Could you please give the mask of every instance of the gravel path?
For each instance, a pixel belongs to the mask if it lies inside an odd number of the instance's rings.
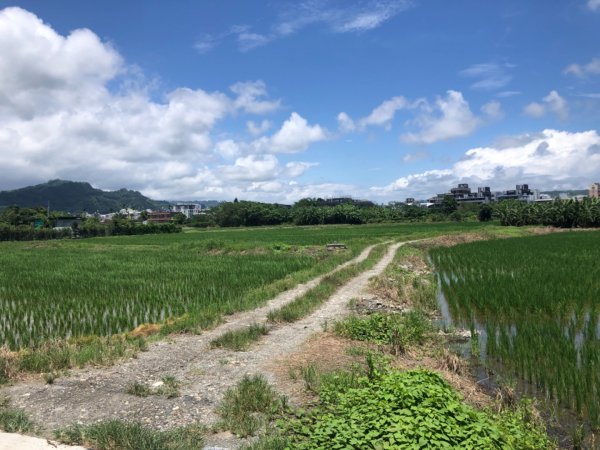
[[[210,341],[229,330],[259,322],[264,322],[269,311],[292,301],[319,283],[322,276],[282,293],[262,308],[229,316],[224,324],[201,335],[180,335],[152,344],[147,351],[128,361],[106,368],[94,368],[75,370],[68,377],[57,379],[52,386],[38,382],[23,383],[4,388],[2,392],[10,397],[13,405],[27,411],[35,421],[50,430],[78,422],[87,423],[105,419],[137,420],[159,430],[199,422],[209,425],[216,421],[215,408],[226,389],[234,385],[246,374],[262,373],[271,380],[275,377],[268,372],[267,366],[272,359],[294,351],[312,334],[321,330],[324,323],[333,321],[345,314],[348,301],[358,296],[366,287],[370,278],[381,273],[392,260],[400,244],[392,244],[384,256],[373,268],[362,273],[343,286],[317,311],[298,322],[277,326],[248,352],[239,352],[209,348]],[[182,383],[181,396],[171,399],[157,396],[137,397],[126,393],[127,386],[136,381],[149,384],[157,383],[163,376],[173,376]],[[221,435],[208,436],[208,445],[230,448],[236,443],[231,436]],[[353,260],[340,266],[335,270],[366,258],[371,246]]]

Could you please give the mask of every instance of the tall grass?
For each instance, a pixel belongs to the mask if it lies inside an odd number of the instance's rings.
[[[167,431],[158,431],[148,428],[137,422],[125,422],[117,420],[111,420],[89,425],[76,425],[55,431],[55,437],[62,443],[73,445],[81,445],[98,450],[196,450],[203,447],[205,428],[201,425],[193,425],[182,427]]]

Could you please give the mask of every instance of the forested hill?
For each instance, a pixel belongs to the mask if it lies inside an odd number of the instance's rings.
[[[154,209],[166,206],[166,202],[155,201],[143,196],[140,192],[124,189],[113,191],[105,191],[94,188],[87,182],[77,182],[62,180],[52,180],[46,183],[9,191],[0,191],[0,209],[14,205],[22,207],[48,206],[49,202],[51,210],[77,213],[82,211],[105,213],[117,211],[123,208],[144,209]]]

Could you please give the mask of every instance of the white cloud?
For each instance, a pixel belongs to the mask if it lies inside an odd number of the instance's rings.
[[[362,118],[359,122],[359,128],[363,129],[368,126],[372,125],[381,126],[388,130],[391,129],[391,124],[396,112],[397,111],[408,107],[409,103],[403,96],[397,96],[385,101],[373,110],[369,116]]]
[[[363,131],[369,126],[380,126],[387,130],[391,130],[396,113],[401,110],[408,111],[415,116],[412,120],[405,122],[404,126],[409,129],[415,127],[416,131],[403,133],[399,138],[406,143],[431,144],[440,141],[468,135],[475,131],[478,127],[491,120],[500,120],[504,115],[500,102],[493,100],[480,107],[484,116],[478,117],[471,111],[468,103],[464,98],[461,92],[449,90],[445,98],[438,97],[433,105],[426,99],[422,98],[411,101],[402,96],[396,96],[384,101],[367,116],[354,121],[345,111],[337,115],[338,127],[341,132]]]
[[[326,136],[326,131],[318,125],[309,125],[305,119],[294,113],[273,136],[268,139],[264,148],[253,143],[237,142],[225,136],[214,141],[215,128],[225,120],[233,120],[240,113],[261,115],[278,109],[281,101],[268,98],[265,84],[261,80],[233,84],[230,94],[181,87],[158,96],[145,81],[141,70],[130,67],[112,46],[102,41],[90,30],[76,30],[63,37],[33,14],[19,8],[0,9],[0,170],[0,189],[11,189],[56,178],[90,181],[94,186],[106,189],[133,188],[156,198],[227,198],[231,192],[239,196],[254,182],[286,183],[313,167],[313,163],[302,162],[280,163],[272,152],[299,152]],[[247,126],[249,131],[266,132],[271,122],[263,120]],[[234,164],[228,165],[223,161],[234,160]]]
[[[445,98],[438,97],[434,106],[429,105],[425,100],[419,102],[419,107],[420,111],[416,118],[412,121],[420,130],[415,133],[406,133],[400,136],[404,142],[411,143],[415,143],[430,144],[439,141],[469,135],[481,124],[481,120],[472,113],[468,103],[460,92],[449,90]]]
[[[531,117],[537,118],[542,117],[544,116],[546,112],[546,107],[542,104],[537,102],[533,102],[525,106],[524,111],[525,114]]]
[[[546,96],[542,99],[544,103],[533,102],[525,106],[524,111],[525,114],[531,117],[538,118],[543,117],[546,113],[551,112],[557,115],[562,120],[566,120],[569,114],[569,110],[567,102],[564,98],[559,95],[557,91],[553,90]]]
[[[310,26],[322,25],[334,33],[358,33],[368,31],[379,27],[394,17],[412,6],[412,0],[363,0],[352,4],[339,0],[305,0],[286,5],[279,15],[277,21],[267,31],[261,32],[252,31],[250,26],[243,26],[233,27],[230,31],[223,33],[216,38],[211,36],[205,38],[197,42],[196,46],[201,52],[212,49],[215,41],[219,41],[231,34],[236,35],[239,49],[245,52],[265,45],[273,41],[293,35]]]
[[[239,144],[231,139],[228,139],[223,141],[218,142],[215,147],[216,152],[224,158],[229,159],[235,158],[241,155],[242,151]]]
[[[498,120],[504,117],[504,113],[502,110],[501,104],[497,101],[491,101],[481,106],[481,110],[484,114],[488,118],[492,120]]]
[[[237,38],[240,50],[245,52],[261,46],[265,45],[274,39],[274,36],[270,35],[265,35],[257,33],[243,32],[238,34]]]
[[[294,111],[278,131],[269,137],[263,137],[253,142],[253,147],[258,150],[267,152],[278,153],[296,153],[306,150],[310,144],[328,139],[328,132],[319,125],[309,125],[307,120]]]
[[[222,166],[218,173],[227,180],[236,181],[258,181],[271,180],[279,175],[280,170],[278,159],[273,155],[248,155],[248,156],[237,158],[234,164],[230,166]]]
[[[239,82],[231,86],[230,90],[239,96],[234,101],[235,107],[243,110],[248,113],[257,114],[265,114],[277,110],[280,106],[280,100],[266,101],[268,100],[258,100],[268,95],[264,81],[258,80],[259,81],[245,82]]]
[[[402,159],[405,163],[410,163],[425,159],[428,155],[427,152],[421,151],[418,152],[405,154]]]
[[[254,136],[258,136],[263,134],[271,128],[272,124],[270,121],[265,119],[259,124],[258,124],[253,121],[247,121],[246,125],[248,132]]]
[[[600,9],[600,0],[588,0],[587,2],[588,8],[589,8],[594,11],[598,9]]]
[[[462,159],[447,169],[432,170],[402,177],[385,186],[371,188],[373,194],[390,199],[408,197],[426,198],[437,193],[447,192],[452,186],[463,182],[468,183],[475,189],[479,186],[490,186],[494,190],[508,189],[517,184],[528,183],[532,188],[547,189],[573,189],[585,187],[596,178],[600,170],[600,137],[596,131],[590,131],[574,133],[555,130],[546,130],[533,135],[516,136],[504,141],[504,145],[475,148],[467,151]]]
[[[343,132],[350,132],[355,131],[356,127],[356,126],[353,120],[348,114],[344,112],[340,112],[337,117],[338,124],[338,128]]]
[[[506,71],[514,66],[508,64],[486,63],[473,65],[461,71],[460,75],[464,77],[472,78],[477,80],[471,86],[472,89],[481,90],[497,90],[507,85],[513,77]]]
[[[496,94],[495,95],[496,97],[501,98],[506,98],[516,96],[521,94],[521,92],[519,91],[503,91]]]
[[[577,64],[571,64],[563,71],[567,74],[572,74],[578,77],[582,78],[591,75],[600,75],[600,58],[594,58],[588,63],[583,65]],[[598,0],[598,5],[600,5],[600,0]]]
[[[293,161],[286,164],[286,174],[291,177],[295,178],[300,176],[306,172],[309,168],[314,167],[320,165],[317,163]]]

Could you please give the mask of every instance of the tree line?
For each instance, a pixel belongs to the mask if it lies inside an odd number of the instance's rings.
[[[183,229],[176,223],[144,223],[132,220],[120,214],[115,214],[111,220],[101,223],[96,217],[87,217],[80,222],[74,220],[69,227],[54,228],[59,217],[66,215],[56,211],[49,214],[45,208],[23,208],[12,206],[0,211],[0,241],[48,240],[75,237],[85,238],[90,237],[163,233],[176,233]]]
[[[206,213],[192,218],[187,224],[199,227],[216,226],[227,227],[276,225],[287,224],[302,225],[357,224],[392,222],[424,222],[477,220],[479,209],[478,205],[458,205],[455,199],[451,198],[438,207],[429,209],[397,202],[393,202],[387,205],[377,205],[370,202],[356,202],[349,200],[338,204],[332,205],[321,199],[307,198],[296,202],[293,206],[286,205],[248,201],[225,202]]]
[[[509,226],[542,225],[564,228],[583,228],[600,227],[600,199],[586,197],[581,200],[556,200],[552,202],[536,203],[527,203],[516,201],[506,201],[496,204],[494,208],[494,215],[499,219],[501,224]]]

